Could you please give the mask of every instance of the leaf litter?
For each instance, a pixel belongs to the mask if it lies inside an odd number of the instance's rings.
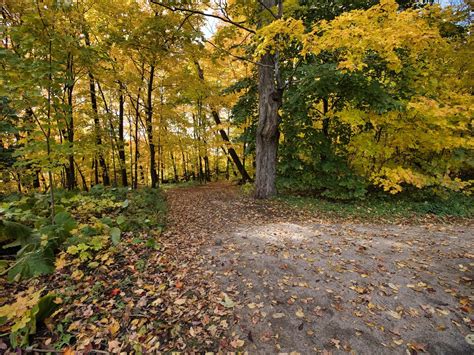
[[[427,222],[421,225],[397,224],[365,224],[358,221],[329,219],[306,210],[291,208],[280,201],[258,201],[241,194],[237,187],[218,183],[198,187],[174,189],[167,192],[169,210],[166,232],[123,233],[119,244],[100,254],[97,262],[78,266],[61,257],[57,259],[56,273],[35,280],[39,289],[44,284],[57,295],[58,310],[46,323],[47,327],[33,339],[31,348],[61,350],[65,353],[103,351],[112,353],[133,352],[182,351],[187,352],[226,351],[317,353],[329,354],[341,352],[380,353],[406,352],[411,353],[470,353],[473,348],[463,339],[474,330],[472,288],[474,257],[468,246],[473,244],[473,229],[471,225],[459,226]],[[11,290],[4,289],[0,294],[0,301],[5,300]],[[0,349],[8,353],[6,344],[0,339]],[[156,242],[159,248],[149,248]]]

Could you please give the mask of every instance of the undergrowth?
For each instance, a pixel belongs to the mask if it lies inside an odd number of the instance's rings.
[[[293,207],[300,208],[307,208],[317,213],[324,215],[345,218],[352,218],[364,220],[372,220],[395,221],[402,219],[407,219],[412,217],[419,218],[433,216],[441,218],[448,218],[452,217],[468,219],[474,217],[474,204],[473,197],[459,193],[451,192],[437,192],[425,190],[412,190],[395,196],[380,192],[369,193],[364,199],[350,200],[346,201],[332,200],[316,196],[304,196],[286,193],[280,194],[277,199]]]
[[[49,194],[34,193],[27,195],[14,194],[0,197],[0,285],[3,290],[0,294],[0,338],[9,335],[8,342],[12,348],[23,348],[29,344],[30,336],[36,333],[37,327],[54,312],[60,303],[66,302],[48,282],[39,280],[44,275],[59,273],[65,274],[66,279],[76,282],[110,264],[118,251],[117,247],[122,242],[122,237],[136,234],[141,236],[136,243],[142,243],[147,247],[155,249],[160,248],[157,240],[164,226],[166,207],[164,197],[160,190],[145,188],[134,191],[124,188],[105,188],[98,184],[88,192],[67,191],[61,190],[55,192],[55,216],[51,218],[51,204]],[[64,343],[64,338],[60,337],[59,341]]]

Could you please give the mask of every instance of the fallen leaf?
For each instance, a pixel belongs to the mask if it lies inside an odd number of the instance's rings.
[[[336,339],[337,338],[333,338],[330,340],[333,345],[338,349],[340,349],[340,340]]]
[[[185,298],[182,298],[175,300],[174,304],[178,305],[182,305],[186,303],[187,299]]]
[[[227,308],[232,308],[236,305],[235,304],[230,297],[226,294],[224,294],[224,301],[221,302],[222,305]]]
[[[299,318],[303,318],[305,315],[302,309],[300,307],[295,313],[295,315]]]
[[[237,338],[233,340],[230,343],[233,348],[238,348],[242,347],[245,343],[244,340],[242,340]]]
[[[285,314],[283,313],[276,313],[271,316],[276,319],[277,319],[285,317]]]
[[[120,325],[118,321],[116,319],[112,318],[108,327],[109,330],[112,336],[115,336],[118,332],[120,329]]]
[[[387,311],[387,315],[388,314],[392,317],[399,320],[399,319],[403,318],[400,316],[402,315],[398,313],[398,312],[390,310],[391,311]]]

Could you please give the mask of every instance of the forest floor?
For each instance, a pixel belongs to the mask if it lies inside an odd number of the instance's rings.
[[[227,328],[228,337],[221,337],[220,349],[243,349],[253,353],[298,352],[303,354],[321,352],[326,354],[350,351],[383,354],[402,353],[465,354],[474,352],[474,347],[464,339],[474,329],[472,284],[474,268],[474,227],[470,222],[445,224],[427,218],[422,224],[408,220],[391,223],[366,223],[345,219],[329,218],[303,208],[293,208],[281,201],[258,201],[244,195],[238,187],[222,183],[214,183],[203,186],[170,189],[166,194],[169,207],[167,231],[162,236],[169,249],[174,242],[180,255],[191,260],[184,282],[206,283],[206,288],[221,292],[223,311],[229,317],[217,326]]]

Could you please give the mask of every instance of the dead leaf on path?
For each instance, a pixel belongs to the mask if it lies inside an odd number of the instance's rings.
[[[245,341],[237,338],[233,340],[230,343],[233,348],[238,348],[242,347],[245,343]]]
[[[235,306],[235,302],[233,302],[233,301],[228,295],[224,293],[224,301],[221,302],[222,305],[227,308],[233,308]]]
[[[450,311],[445,309],[441,309],[437,308],[436,311],[441,315],[448,316],[450,313]]]
[[[182,305],[186,303],[187,299],[186,298],[183,298],[175,300],[174,304],[177,305]]]
[[[111,352],[119,352],[120,350],[120,342],[116,340],[113,340],[108,342],[108,351]]]
[[[319,317],[323,316],[323,311],[321,307],[320,306],[316,306],[318,307],[315,307],[313,311],[315,315]]]
[[[332,337],[331,342],[337,349],[340,349],[340,340],[336,339],[337,338],[333,338]]]
[[[414,351],[417,352],[427,352],[426,347],[427,346],[426,344],[418,343],[408,343],[407,345],[409,349]]]
[[[395,311],[391,310],[386,312],[388,313],[386,314],[388,314],[392,317],[398,320],[402,318],[401,314]]]
[[[349,288],[360,294],[363,294],[368,292],[368,290],[360,286],[350,286]]]
[[[398,292],[398,290],[399,290],[397,286],[396,286],[392,283],[388,283],[388,286],[393,290]]]
[[[304,318],[305,315],[302,309],[300,307],[295,313],[295,315],[299,318]]]
[[[81,280],[84,276],[84,273],[80,270],[76,270],[71,274],[71,278],[76,281],[77,281]]]
[[[271,316],[275,319],[277,319],[285,317],[285,314],[284,313],[276,313]]]
[[[403,344],[405,342],[401,339],[393,339],[393,341],[392,339],[393,343],[397,345],[398,346]]]
[[[273,336],[272,332],[270,331],[265,331],[265,333],[264,331],[260,337],[260,340],[263,342],[268,342]]]
[[[112,318],[108,327],[109,330],[112,336],[115,336],[118,332],[120,329],[120,325],[118,321],[116,319]]]

